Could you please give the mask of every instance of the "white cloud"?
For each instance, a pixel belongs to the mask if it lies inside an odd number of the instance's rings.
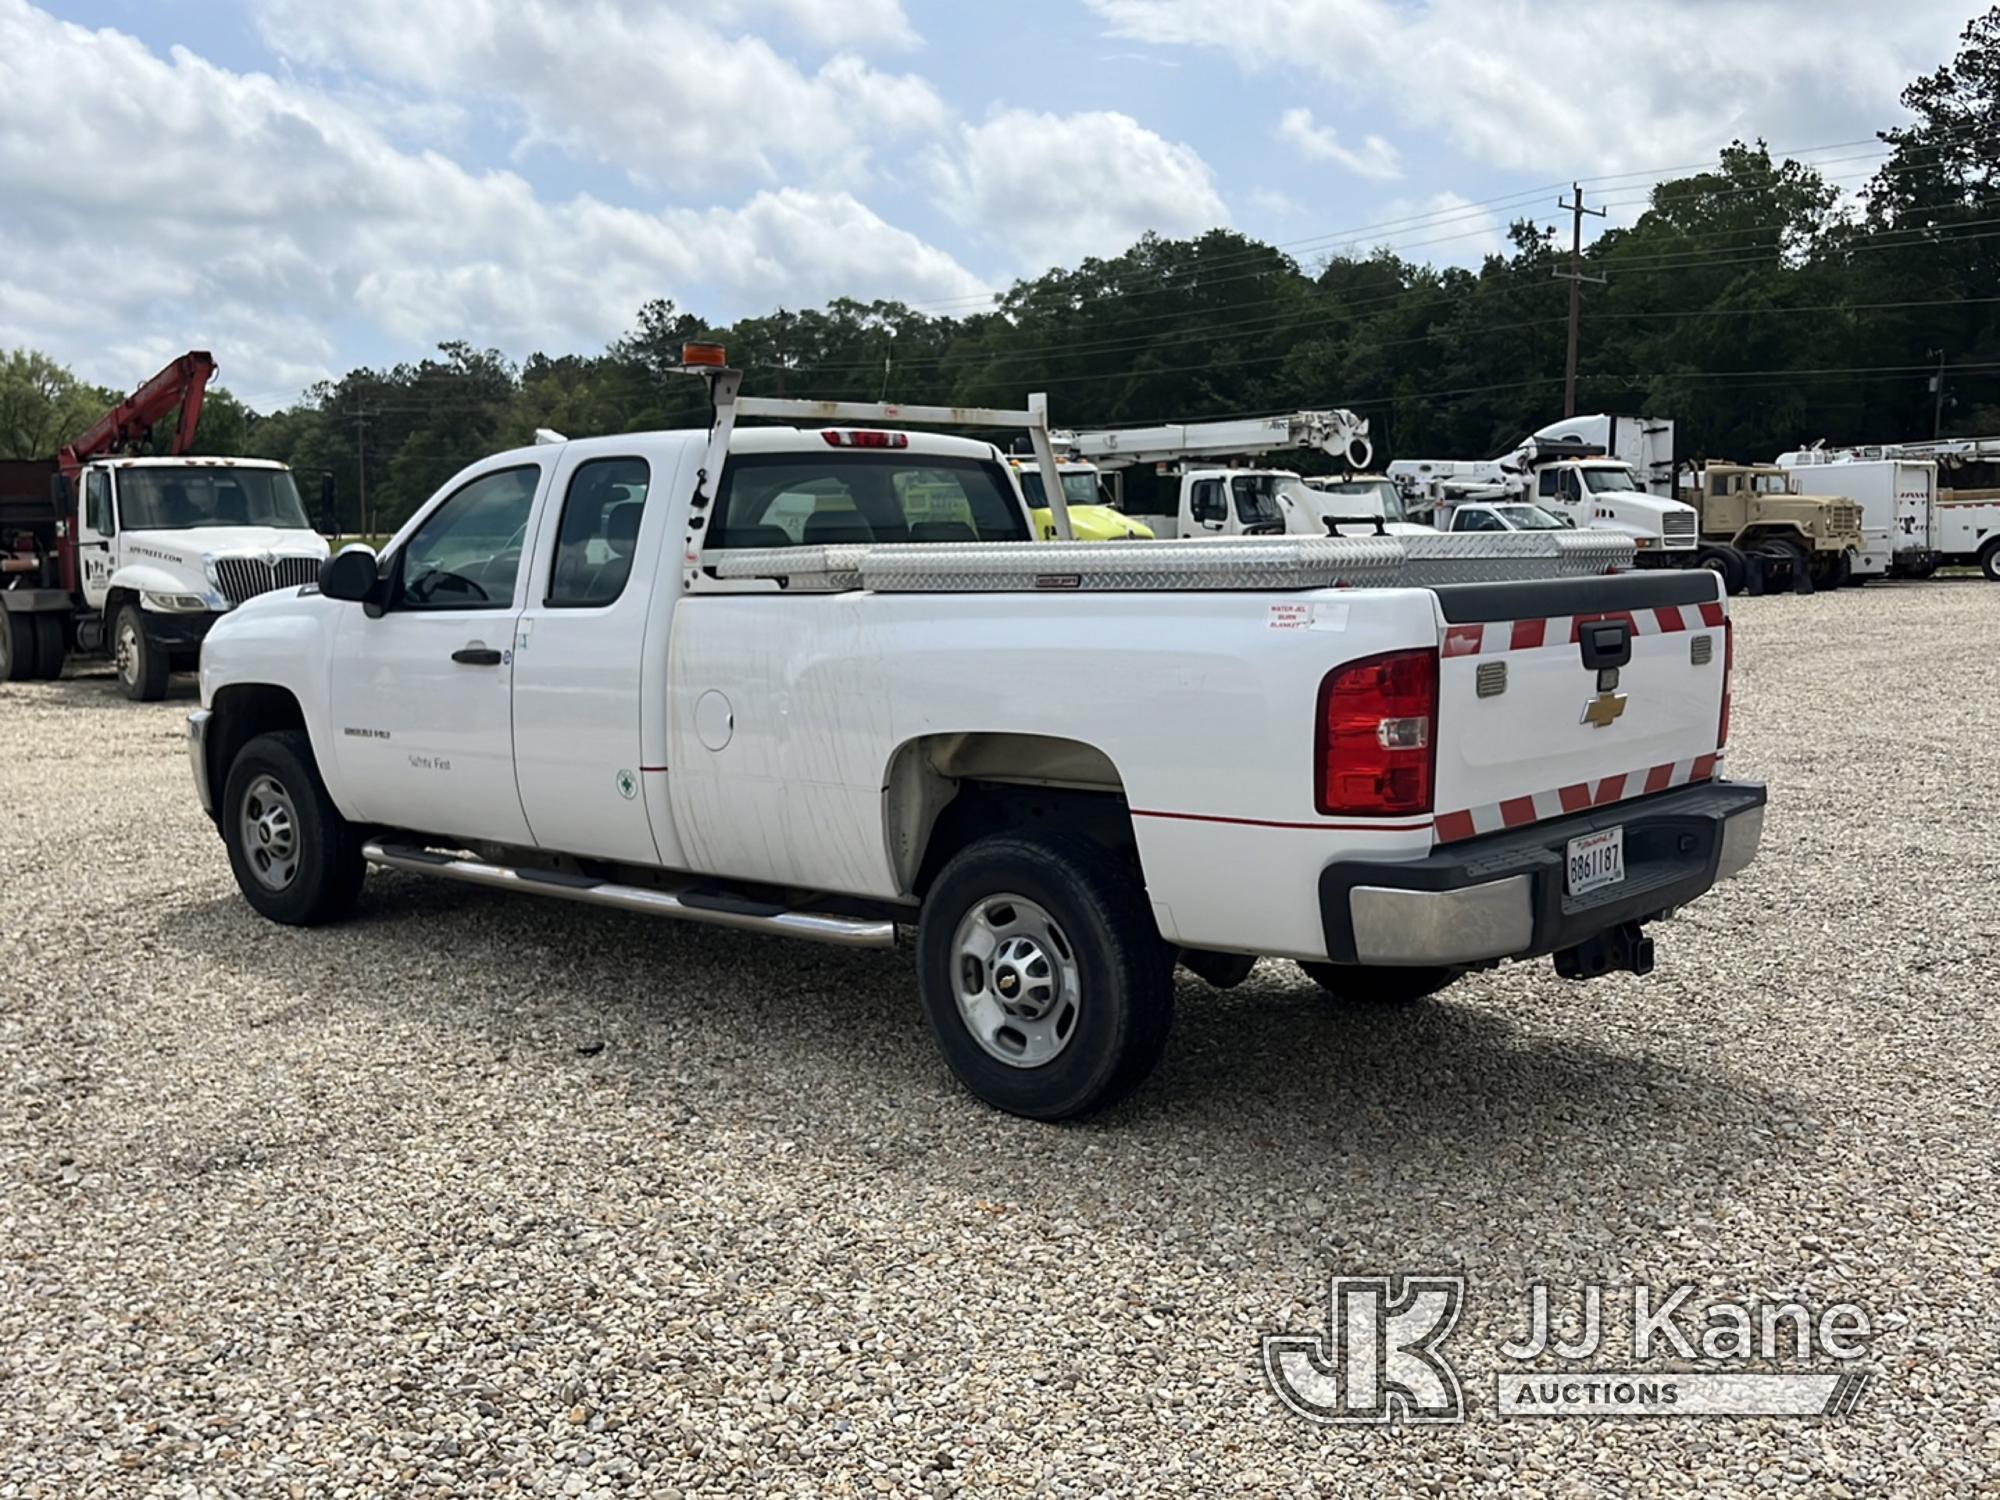
[[[734,0],[720,8],[644,0],[604,0],[586,7],[557,0],[346,0],[252,0],[259,28],[278,53],[309,68],[350,68],[447,99],[497,101],[517,114],[524,146],[547,146],[627,170],[643,181],[687,189],[753,178],[776,183],[786,169],[802,169],[822,182],[851,184],[864,179],[871,151],[883,141],[935,133],[949,118],[943,102],[921,77],[877,71],[852,51],[839,51],[808,73],[759,35],[726,32],[717,26],[759,18],[790,22],[812,42],[905,42],[915,39],[896,0],[863,0],[850,7],[827,0]]]
[[[1359,176],[1379,180],[1394,180],[1402,175],[1397,150],[1378,134],[1367,134],[1359,150],[1340,144],[1334,128],[1317,125],[1310,108],[1296,107],[1284,111],[1276,132],[1278,140],[1293,146],[1309,159],[1332,162]]]
[[[952,144],[932,152],[930,163],[942,206],[955,220],[983,238],[1006,247],[1023,269],[1037,271],[1086,256],[1120,253],[1149,229],[1169,234],[1197,233],[1229,222],[1229,213],[1206,163],[1192,147],[1168,141],[1121,113],[1093,112],[1061,115],[1009,109],[976,126],[962,126]]]
[[[1650,0],[1641,6],[1590,0],[1544,0],[1525,25],[1523,7],[1473,0],[1087,0],[1115,36],[1148,44],[1222,50],[1248,71],[1301,67],[1317,73],[1347,108],[1360,99],[1410,124],[1440,133],[1462,152],[1485,163],[1552,176],[1668,166],[1702,158],[1735,136],[1764,136],[1780,148],[1860,138],[1900,116],[1893,103],[1911,77],[1949,55],[1967,8],[1960,0],[1920,0],[1889,8],[1874,0]]]
[[[733,26],[750,26],[773,19],[801,34],[804,39],[823,47],[876,47],[911,48],[920,42],[900,0],[707,0],[695,7],[717,22]]]
[[[753,306],[846,294],[932,300],[978,295],[985,286],[944,252],[883,220],[847,191],[793,187],[759,192],[740,206],[643,212],[584,196],[545,202],[517,173],[471,171],[438,153],[403,151],[343,98],[261,75],[232,73],[179,48],[163,59],[129,36],[62,23],[19,0],[0,0],[0,332],[0,343],[41,346],[102,383],[125,387],[182,347],[212,346],[236,390],[257,405],[287,398],[338,367],[329,331],[360,320],[412,348],[459,336],[512,351],[590,347],[624,330],[645,297],[664,294],[709,310],[714,296]]]
[[[1383,206],[1381,222],[1395,228],[1349,247],[1351,254],[1364,255],[1378,247],[1394,249],[1401,257],[1415,262],[1478,268],[1487,256],[1509,253],[1507,231],[1515,209],[1502,213],[1471,203],[1455,192],[1445,191],[1422,198],[1398,198]]]

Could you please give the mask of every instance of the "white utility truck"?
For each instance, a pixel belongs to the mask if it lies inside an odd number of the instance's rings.
[[[1699,535],[1699,514],[1687,504],[1647,492],[1631,462],[1611,454],[1599,440],[1570,435],[1570,427],[1609,419],[1578,419],[1536,432],[1511,453],[1492,460],[1397,460],[1387,470],[1402,489],[1413,517],[1447,517],[1461,502],[1525,501],[1564,517],[1576,527],[1632,538],[1640,566],[1709,566]]]
[[[1820,449],[1781,454],[1775,465],[1801,487],[1820,493],[1841,495],[1860,507],[1863,542],[1851,565],[1850,582],[1861,583],[1870,578],[1924,578],[1935,572],[1940,560],[1935,538],[1937,473],[1935,462],[1898,459],[1837,460]]]
[[[710,429],[604,437],[497,453],[454,476],[377,554],[350,546],[327,563],[318,585],[253,599],[210,633],[189,740],[194,780],[250,905],[280,923],[327,923],[352,909],[371,865],[604,907],[850,945],[888,947],[913,924],[920,995],[938,1045],[965,1086],[996,1107],[1047,1120],[1086,1113],[1137,1087],[1161,1054],[1172,1018],[1175,958],[1219,984],[1239,981],[1257,955],[1295,959],[1336,997],[1409,1002],[1501,961],[1549,955],[1570,979],[1652,967],[1649,924],[1688,904],[1755,856],[1765,789],[1721,777],[1729,714],[1730,623],[1712,575],[1611,573],[1630,547],[1596,536],[1279,538],[1221,543],[1036,542],[1005,456],[990,443],[905,430],[913,423],[1027,427],[1046,472],[1055,468],[1042,403],[1015,412],[746,399],[717,346],[690,346],[684,367],[710,381]],[[739,428],[743,416],[788,417],[811,425]]]
[[[1433,529],[1410,523],[1396,489],[1381,476],[1364,473],[1372,458],[1367,421],[1344,409],[1302,411],[1282,416],[1183,423],[1062,434],[1063,443],[1115,476],[1134,465],[1151,463],[1161,475],[1178,479],[1176,515],[1149,521],[1158,534],[1184,539],[1288,534],[1305,536],[1406,534]],[[1310,480],[1289,469],[1246,467],[1218,462],[1290,450],[1312,450],[1332,456],[1342,467],[1341,476]]]
[[[1833,448],[1823,446],[1783,455],[1778,462],[1834,466],[1816,469],[1812,479],[1817,488],[1840,488],[1864,506],[1880,511],[1882,481],[1866,474],[1871,465],[1935,465],[1935,476],[1928,513],[1928,562],[1922,549],[1909,544],[1926,530],[1917,494],[1921,482],[1910,473],[1895,481],[1895,540],[1900,552],[1898,570],[1902,576],[1927,577],[1941,564],[1977,565],[1989,581],[2000,582],[2000,438],[1967,438]]]
[[[269,460],[187,456],[214,363],[206,352],[193,351],[169,365],[52,460],[0,462],[0,680],[55,679],[71,653],[110,655],[127,696],[145,701],[164,697],[170,670],[192,670],[209,627],[230,610],[264,591],[314,582],[329,547],[310,522],[289,468]],[[177,413],[169,457],[129,456],[150,440],[156,424]],[[331,499],[322,491],[322,525]]]

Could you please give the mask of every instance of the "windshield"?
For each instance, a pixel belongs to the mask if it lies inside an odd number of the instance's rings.
[[[1526,504],[1494,506],[1493,509],[1516,530],[1531,531],[1570,529],[1571,523],[1538,506]]]
[[[306,530],[311,529],[290,471],[277,469],[206,467],[139,467],[118,470],[120,521],[125,530],[167,530],[250,526]]]
[[[1093,471],[1063,472],[1062,477],[1065,500],[1068,506],[1107,505],[1111,502],[1100,492],[1098,475]],[[1028,506],[1037,509],[1046,506],[1047,500],[1039,473],[1021,472],[1019,477]]]
[[[1584,468],[1582,472],[1585,484],[1592,492],[1635,491],[1637,487],[1627,469],[1607,467],[1603,468]]]
[[[1322,481],[1316,486],[1322,494],[1332,496],[1350,496],[1363,499],[1367,502],[1358,513],[1372,514],[1379,513],[1389,522],[1408,522],[1408,517],[1401,493],[1393,482],[1384,478]],[[1336,508],[1328,507],[1330,514]]]

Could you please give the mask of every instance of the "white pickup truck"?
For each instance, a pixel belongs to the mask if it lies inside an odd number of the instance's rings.
[[[964,1085],[993,1106],[1044,1120],[1079,1116],[1134,1089],[1162,1054],[1174,1006],[1174,960],[1219,984],[1238,981],[1259,955],[1295,959],[1333,995],[1359,1002],[1408,1002],[1499,961],[1551,955],[1564,977],[1651,968],[1643,930],[1749,863],[1760,839],[1765,789],[1724,779],[1730,631],[1716,578],[1708,572],[1605,574],[1631,544],[1599,537],[1255,538],[1221,543],[1035,542],[1008,460],[980,440],[846,425],[879,409],[739,398],[735,371],[708,368],[717,419],[709,430],[595,438],[499,453],[456,475],[383,549],[348,548],[327,563],[319,584],[251,599],[208,634],[189,745],[194,778],[250,905],[281,923],[325,923],[350,911],[370,864],[595,905],[846,944],[888,947],[913,924],[920,993],[937,1042]],[[888,409],[890,421],[1046,420],[1027,414]],[[737,429],[737,414],[799,414],[813,426]]]

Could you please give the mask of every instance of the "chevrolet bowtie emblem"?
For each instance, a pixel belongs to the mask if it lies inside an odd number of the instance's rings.
[[[1588,701],[1582,713],[1580,721],[1600,728],[1607,727],[1623,714],[1627,703],[1627,696],[1621,693],[1605,692]]]

